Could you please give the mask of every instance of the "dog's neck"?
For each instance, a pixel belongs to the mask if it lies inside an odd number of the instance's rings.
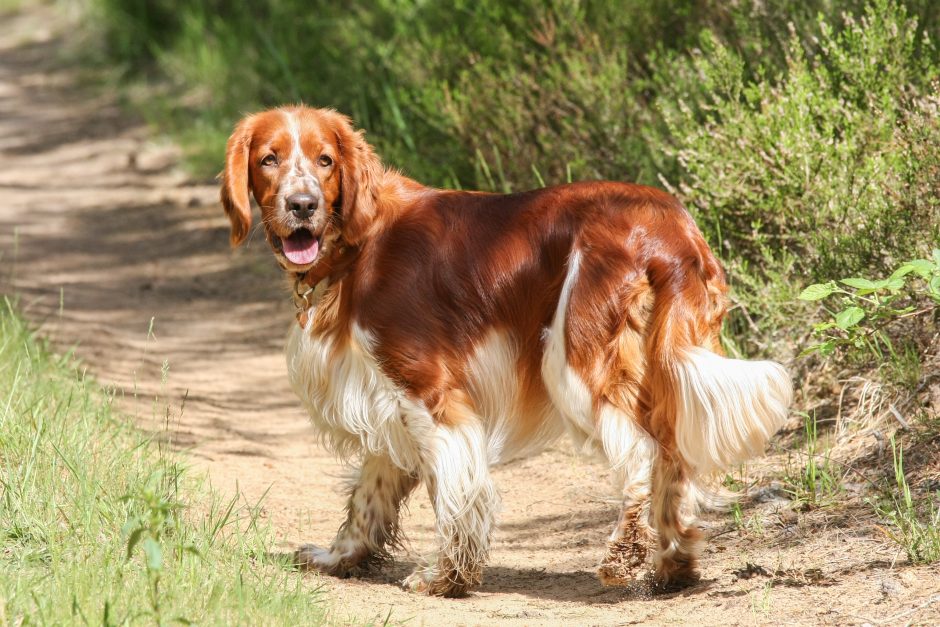
[[[314,267],[306,271],[294,273],[294,280],[293,297],[297,312],[298,321],[301,326],[305,326],[309,309],[315,304],[317,288],[320,284],[331,285],[338,283],[348,274],[359,253],[359,248],[355,246],[350,246],[339,240],[336,244],[330,255]]]
[[[305,325],[309,309],[316,304],[319,295],[323,290],[317,288],[337,284],[348,275],[360,252],[360,247],[347,244],[341,239],[337,239],[328,256],[307,271],[292,273],[294,278],[293,299],[298,311],[297,316],[301,326]],[[378,184],[378,215],[366,239],[374,237],[377,231],[390,226],[410,207],[415,199],[433,190],[395,171],[385,170]]]

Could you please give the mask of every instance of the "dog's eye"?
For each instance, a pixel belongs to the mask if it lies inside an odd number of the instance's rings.
[[[322,167],[329,167],[333,162],[332,158],[327,155],[321,155],[318,160],[318,165]]]
[[[277,165],[278,161],[277,156],[273,154],[266,155],[261,161],[261,166],[273,166]]]

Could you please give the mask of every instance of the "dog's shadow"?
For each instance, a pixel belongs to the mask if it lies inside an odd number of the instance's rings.
[[[623,587],[604,587],[598,580],[595,573],[589,570],[578,570],[562,572],[550,572],[539,568],[526,569],[495,565],[484,568],[483,584],[476,590],[485,593],[517,594],[537,599],[593,605],[615,604],[624,601],[646,601],[688,597],[707,592],[717,583],[715,579],[704,579],[693,585],[680,590],[664,591],[656,590],[646,579],[639,579]],[[388,586],[400,589],[402,580],[412,572],[417,564],[411,559],[404,558],[387,561],[357,570],[350,578],[369,583]],[[285,569],[300,572],[292,553],[281,552],[268,554],[269,559]]]

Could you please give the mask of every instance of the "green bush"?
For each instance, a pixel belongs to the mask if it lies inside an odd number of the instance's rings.
[[[794,297],[796,284],[854,273],[883,272],[905,257],[928,251],[940,233],[938,202],[940,156],[928,147],[940,141],[940,120],[935,115],[936,50],[901,6],[887,0],[880,0],[868,6],[860,18],[847,17],[839,32],[822,19],[819,42],[806,42],[794,35],[789,46],[786,69],[772,76],[747,80],[741,57],[706,33],[701,53],[689,62],[704,82],[706,97],[690,105],[682,100],[661,103],[673,143],[671,150],[682,168],[677,190],[729,267],[739,302],[771,326],[785,325],[792,312],[778,308],[788,294],[767,295],[785,285]],[[813,56],[805,51],[812,44]]]
[[[228,3],[212,0],[158,0],[89,0],[104,31],[109,59],[121,61],[131,78],[160,76],[171,97],[141,100],[152,119],[181,138],[198,172],[213,175],[220,167],[225,138],[235,121],[247,111],[298,100],[352,114],[387,163],[430,185],[510,191],[574,179],[632,180],[669,187],[688,205],[729,270],[736,305],[728,339],[745,353],[778,353],[807,309],[794,304],[801,285],[835,276],[880,274],[903,259],[924,255],[939,237],[940,127],[936,81],[940,56],[934,42],[940,21],[932,0],[826,0],[728,3],[710,0],[625,1],[579,0],[461,0],[451,3],[404,0],[359,0],[341,5],[325,1],[275,0],[263,3]]]
[[[529,187],[542,180],[558,182],[568,177],[653,181],[663,168],[660,115],[650,104],[661,86],[651,82],[659,58],[668,53],[681,54],[696,42],[701,29],[713,30],[743,53],[782,59],[781,36],[790,20],[807,25],[817,10],[829,13],[858,4],[852,0],[773,3],[771,8],[755,5],[729,6],[719,1],[669,0],[661,3],[558,0],[514,3],[503,0],[461,0],[455,3],[378,0],[340,5],[326,1],[274,0],[264,3],[226,3],[215,0],[91,0],[95,22],[104,26],[108,58],[123,63],[132,75],[151,76],[155,70],[175,88],[189,91],[191,106],[179,111],[176,98],[150,106],[153,118],[183,135],[197,156],[197,167],[208,174],[218,167],[218,154],[230,127],[244,111],[300,100],[319,106],[332,106],[352,115],[368,132],[386,160],[427,183],[502,189]]]

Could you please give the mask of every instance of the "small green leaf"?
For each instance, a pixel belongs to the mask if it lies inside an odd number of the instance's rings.
[[[929,277],[937,266],[931,261],[924,259],[916,259],[903,264],[906,266],[910,266],[915,274],[923,278]]]
[[[834,352],[836,343],[833,339],[828,341],[824,342],[819,345],[819,352],[826,356],[830,355]]]
[[[828,341],[813,345],[808,347],[801,352],[799,356],[804,356],[809,355],[815,352],[818,352],[824,355],[828,355],[833,352],[835,345],[835,340],[828,340]]]
[[[824,284],[813,284],[804,289],[798,297],[800,300],[809,301],[814,301],[823,299],[832,294],[836,287],[832,281]]]
[[[885,281],[883,286],[892,291],[896,291],[901,289],[904,287],[905,281],[903,277],[893,277],[893,276]]]
[[[865,314],[864,310],[856,306],[851,306],[837,314],[835,320],[836,324],[840,329],[847,330],[854,326],[864,318]]]
[[[940,297],[940,273],[931,279],[929,283],[930,295],[935,298]]]
[[[836,326],[835,323],[830,321],[831,322],[818,323],[814,325],[813,330],[818,333],[827,330]]]
[[[858,289],[874,290],[879,288],[876,283],[867,279],[861,278],[846,278],[839,281],[843,284]]]
[[[903,277],[912,272],[914,268],[910,263],[906,263],[901,266],[891,275],[891,279]]]
[[[932,251],[932,255],[935,263],[939,268],[940,266],[940,248],[934,248]]]
[[[152,538],[148,537],[143,541],[142,546],[146,556],[148,570],[157,571],[162,568],[162,550],[159,544]]]

